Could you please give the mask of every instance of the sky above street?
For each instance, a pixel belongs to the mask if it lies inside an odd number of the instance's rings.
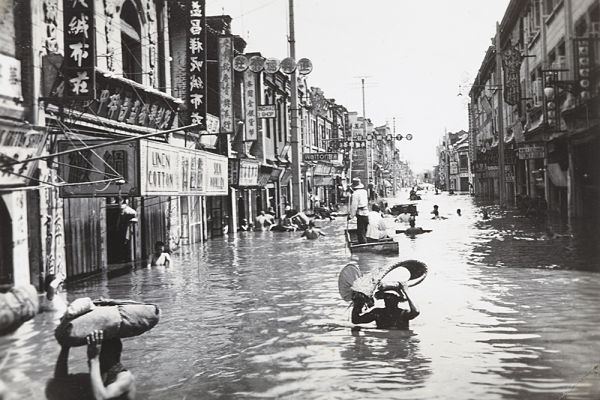
[[[453,132],[461,129],[468,130],[467,108],[469,85],[473,80],[495,33],[496,21],[501,21],[509,0],[444,0],[422,1],[400,0],[295,0],[296,58],[306,57],[312,60],[314,69],[309,76],[309,85],[323,88],[326,98],[332,98],[352,111],[362,112],[360,76],[366,76],[366,115],[378,126],[388,122],[391,128],[395,117],[397,133],[413,133],[413,141],[402,140],[398,145],[401,153],[416,172],[431,168],[437,163],[435,148],[446,129]],[[288,0],[207,0],[207,15],[227,14],[233,18],[232,31],[248,42],[247,51],[260,51],[264,57],[285,58],[288,54]]]

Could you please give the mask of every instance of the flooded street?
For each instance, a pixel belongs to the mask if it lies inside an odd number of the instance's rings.
[[[152,331],[135,338],[124,339],[123,363],[135,376],[140,399],[283,398],[312,399],[398,398],[411,399],[600,399],[600,312],[597,238],[577,231],[574,238],[561,238],[548,241],[534,240],[543,233],[543,227],[491,208],[491,221],[480,220],[479,208],[470,197],[426,194],[418,204],[417,226],[434,231],[412,239],[399,234],[400,254],[399,259],[368,254],[352,258],[343,240],[346,217],[317,222],[327,236],[312,242],[300,238],[300,233],[246,232],[182,249],[173,256],[174,266],[143,269],[113,279],[92,281],[68,290],[69,301],[81,296],[126,298],[159,304],[162,313],[160,322]],[[390,264],[401,259],[418,259],[429,265],[429,276],[409,293],[422,312],[411,324],[411,331],[385,331],[370,327],[352,331],[349,305],[339,297],[337,285],[338,271],[354,258],[364,272],[382,263]],[[53,335],[57,315],[41,314],[23,325],[15,334],[0,338],[0,354],[9,354],[0,376],[20,399],[44,399],[46,382],[51,378],[59,347]],[[85,348],[71,350],[70,372],[87,372]],[[431,205],[438,204],[444,220],[430,220]],[[405,227],[389,219],[390,232]],[[456,216],[456,208],[462,209],[462,217]],[[565,229],[556,224],[557,233]]]

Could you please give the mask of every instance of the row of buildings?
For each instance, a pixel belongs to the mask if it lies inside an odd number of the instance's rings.
[[[242,219],[252,220],[260,211],[271,211],[279,218],[287,206],[303,210],[316,204],[342,203],[349,178],[357,176],[368,182],[373,194],[389,195],[411,171],[400,159],[388,126],[378,127],[325,95],[321,89],[308,85],[306,64],[297,79],[299,156],[293,159],[290,59],[285,69],[271,58],[279,55],[246,52],[246,41],[231,32],[230,16],[205,16],[205,1],[129,0],[9,0],[0,2],[0,286],[30,282],[39,288],[47,273],[63,274],[69,279],[78,279],[116,268],[126,268],[152,251],[154,241],[162,240],[173,246],[195,243],[236,231]],[[293,184],[293,162],[300,170],[300,181]],[[293,187],[301,192],[293,204]]]
[[[566,217],[598,222],[600,198],[600,60],[600,0],[511,0],[500,24],[492,46],[488,48],[476,78],[470,89],[469,120],[469,131],[446,135],[439,150],[438,182],[456,190],[472,190],[476,196],[492,199],[499,197],[499,143],[503,139],[506,200],[513,204],[520,198],[545,200],[549,212]]]

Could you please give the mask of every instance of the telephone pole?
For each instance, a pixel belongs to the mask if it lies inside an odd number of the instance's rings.
[[[499,204],[502,209],[505,205],[505,193],[506,189],[505,182],[504,146],[504,132],[503,109],[502,74],[502,59],[500,37],[500,24],[497,22],[495,41],[496,58],[496,84],[498,92],[498,112],[497,110],[498,121],[497,125],[499,138],[498,143],[498,150],[499,198]]]
[[[298,130],[298,111],[297,84],[296,69],[290,75],[291,85],[290,83],[291,95],[291,112],[290,121],[291,137],[292,159],[292,201],[294,206],[300,211],[304,209],[302,188],[301,181],[301,151]],[[290,57],[295,60],[296,55],[295,42],[294,10],[294,0],[289,0],[289,36],[288,38]]]

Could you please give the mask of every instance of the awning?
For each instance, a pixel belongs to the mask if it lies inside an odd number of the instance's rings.
[[[16,160],[23,160],[31,157],[38,156],[42,153],[46,140],[47,134],[47,130],[41,127],[32,127],[28,125],[18,125],[4,120],[0,126],[0,172],[3,176],[0,182],[0,187],[17,187],[27,185],[29,181],[28,177],[33,175],[37,166],[37,161],[8,165],[4,165]]]

